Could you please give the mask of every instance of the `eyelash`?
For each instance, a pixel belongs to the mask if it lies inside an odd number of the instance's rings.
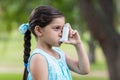
[[[53,28],[57,31],[61,28],[59,27],[58,27]]]

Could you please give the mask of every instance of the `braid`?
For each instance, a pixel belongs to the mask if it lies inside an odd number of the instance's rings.
[[[31,38],[31,33],[28,29],[26,33],[25,32],[24,41],[24,57],[23,55],[24,59],[24,64],[27,64],[28,62],[28,57],[29,59],[31,48],[30,50],[31,44],[30,42]],[[27,80],[28,73],[27,68],[27,66],[25,66],[23,78],[23,80]]]

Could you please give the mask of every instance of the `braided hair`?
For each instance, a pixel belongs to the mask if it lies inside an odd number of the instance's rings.
[[[31,38],[31,33],[28,29],[24,36],[24,57],[23,55],[24,59],[24,63],[25,67],[24,71],[23,80],[27,80],[27,77],[25,76],[28,76],[27,66],[28,62],[28,57],[29,59],[31,48],[30,50],[31,44],[30,42]]]
[[[31,31],[36,38],[37,38],[37,36],[35,32],[34,31],[35,26],[37,25],[42,28],[46,27],[46,26],[52,22],[54,18],[63,17],[64,17],[63,14],[56,9],[52,7],[48,6],[40,6],[36,8],[32,11],[32,12],[30,16],[29,25],[29,30],[27,30],[24,36],[24,61],[25,67],[24,71],[23,80],[27,80],[28,73],[27,69],[28,57],[29,59],[31,48],[30,50],[31,42],[30,44],[31,36]]]

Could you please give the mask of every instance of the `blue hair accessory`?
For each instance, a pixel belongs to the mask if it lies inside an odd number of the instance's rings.
[[[29,24],[27,22],[26,24],[22,24],[19,28],[19,30],[21,34],[25,34],[27,30],[31,30],[29,28]]]
[[[28,63],[24,63],[24,66],[27,67],[28,65]]]

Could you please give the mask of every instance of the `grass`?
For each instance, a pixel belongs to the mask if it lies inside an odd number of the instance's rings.
[[[15,74],[11,73],[12,74],[8,73],[3,73],[5,74],[0,74],[0,80],[22,80],[22,74],[17,74],[13,73]]]
[[[107,80],[107,78],[97,77],[79,77],[73,76],[73,80]]]
[[[10,34],[2,34],[2,37],[0,34],[0,80],[22,80],[23,66],[24,68],[23,63],[23,35],[22,35],[15,30],[16,31],[12,31],[14,32]],[[96,62],[95,64],[91,64],[91,70],[90,74],[83,76],[85,75],[81,76],[83,75],[72,74],[73,78],[73,80],[108,80],[108,77],[106,73],[107,71],[106,63],[105,62],[104,55],[103,55],[101,50],[98,46],[96,49]],[[77,54],[73,54],[75,53],[75,48],[73,46],[64,44],[60,47],[62,49],[70,55],[75,58],[77,58]],[[35,46],[35,39],[33,39],[34,37],[32,39],[32,50]],[[105,75],[103,74],[104,72],[105,74]],[[1,40],[2,39],[4,40]]]
[[[18,74],[14,73],[15,74],[11,73],[12,74],[8,73],[3,73],[5,74],[0,74],[0,80],[22,80],[22,74]],[[72,76],[73,80],[107,80],[107,78],[97,77],[88,77],[84,76],[86,77],[74,76],[76,75]]]

